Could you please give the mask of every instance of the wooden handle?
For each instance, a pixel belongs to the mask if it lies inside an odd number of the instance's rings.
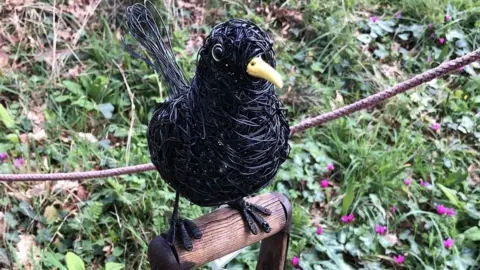
[[[266,243],[262,243],[261,254],[270,254],[265,258],[260,259],[256,269],[283,269],[285,263],[286,249],[288,246],[288,238],[290,226],[291,210],[291,206],[288,200],[283,194],[277,193],[267,193],[248,199],[249,202],[261,205],[272,211],[271,216],[264,216],[265,220],[270,224],[271,229],[270,233],[266,233],[259,231],[257,235],[252,234],[243,220],[239,212],[228,207],[218,209],[207,215],[200,217],[194,221],[200,229],[203,235],[201,239],[193,239],[193,251],[187,251],[177,245],[173,249],[167,248],[168,245],[163,237],[158,236],[149,243],[148,255],[152,269],[158,270],[167,269],[171,270],[190,269],[200,266],[257,242],[267,238],[272,237]],[[276,261],[277,267],[270,267],[269,262],[273,257]],[[276,251],[271,244],[276,245]]]

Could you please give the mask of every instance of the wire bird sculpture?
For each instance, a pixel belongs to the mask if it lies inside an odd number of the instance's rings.
[[[252,233],[258,234],[258,227],[265,232],[271,231],[269,225],[260,214],[271,215],[270,211],[262,206],[248,203],[243,199],[266,187],[273,179],[280,166],[287,158],[290,150],[288,141],[290,132],[287,120],[274,86],[282,87],[281,77],[275,70],[275,56],[272,42],[267,33],[251,22],[234,18],[214,27],[199,51],[195,75],[191,82],[187,81],[175,59],[165,25],[160,30],[148,7],[139,3],[127,8],[127,26],[134,38],[146,49],[153,61],[141,56],[127,45],[128,52],[144,61],[161,74],[169,89],[167,101],[158,105],[149,123],[147,137],[151,160],[162,177],[177,193],[167,241],[172,246],[177,236],[181,237],[183,247],[189,251],[193,248],[190,236],[200,239],[201,233],[193,221],[178,218],[179,195],[200,206],[216,206],[227,204],[240,212]]]

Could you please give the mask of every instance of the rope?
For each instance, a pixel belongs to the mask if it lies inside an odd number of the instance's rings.
[[[404,92],[431,80],[437,78],[468,64],[480,60],[480,50],[477,50],[464,56],[444,63],[435,68],[427,71],[408,80],[386,90],[370,96],[354,103],[343,107],[328,113],[323,114],[312,118],[306,119],[295,125],[290,128],[291,133],[298,133],[312,127],[324,124],[328,122],[353,113],[377,104],[396,95]]]
[[[73,180],[79,180],[108,177],[121,175],[128,174],[138,173],[148,171],[155,170],[155,166],[151,163],[147,164],[144,164],[110,169],[98,171],[77,172],[65,173],[38,174],[0,174],[0,181],[14,182],[17,181],[50,181]]]
[[[375,105],[398,94],[405,92],[424,83],[436,78],[440,77],[461,67],[476,61],[480,60],[480,50],[476,50],[462,57],[443,63],[437,67],[427,71],[384,91],[378,93],[351,104],[330,112],[311,118],[306,119],[295,125],[290,128],[291,134],[299,133],[313,127],[322,125],[328,122]],[[72,180],[79,180],[108,177],[149,171],[157,169],[152,163],[98,171],[63,173],[41,174],[0,174],[0,181],[14,182],[15,181],[49,181]]]

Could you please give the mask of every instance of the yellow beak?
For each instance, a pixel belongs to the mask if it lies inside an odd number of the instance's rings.
[[[282,88],[283,86],[283,82],[281,77],[279,73],[272,67],[262,59],[258,57],[251,59],[247,66],[247,73],[252,76],[255,77],[264,79],[270,82],[276,86],[278,88]]]

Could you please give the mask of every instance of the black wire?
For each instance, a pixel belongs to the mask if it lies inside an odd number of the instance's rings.
[[[275,57],[270,39],[264,31],[249,21],[233,19],[214,27],[198,53],[197,68],[192,83],[188,86],[169,46],[164,43],[162,33],[154,24],[153,17],[145,6],[138,4],[128,8],[127,16],[129,28],[135,38],[150,52],[155,64],[147,62],[162,73],[172,93],[167,101],[157,107],[149,124],[147,138],[152,161],[164,180],[182,195],[192,202],[202,206],[214,206],[230,202],[252,194],[263,188],[272,181],[281,164],[287,159],[290,149],[288,142],[289,134],[289,127],[284,111],[271,83],[251,76],[246,73],[247,64],[253,57],[260,57],[275,68]],[[211,56],[214,46],[220,46],[222,55]]]
[[[135,4],[127,8],[127,26],[130,32],[137,41],[148,51],[149,55],[153,58],[153,62],[135,52],[133,49],[124,42],[125,48],[131,55],[144,61],[161,74],[169,89],[169,96],[173,97],[177,96],[183,92],[188,88],[188,83],[183,72],[176,61],[171,45],[172,44],[165,24],[161,18],[158,11],[153,4],[148,1],[146,2],[154,8],[161,22],[161,28],[158,27],[152,14],[149,10],[146,5],[139,4]]]

